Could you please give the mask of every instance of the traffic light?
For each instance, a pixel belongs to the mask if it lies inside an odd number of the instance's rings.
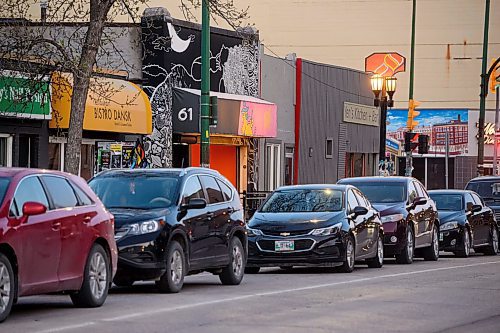
[[[420,103],[412,99],[409,100],[408,116],[407,123],[407,127],[410,132],[418,125],[418,121],[414,120],[420,113],[419,111],[415,110],[415,109]]]
[[[421,154],[427,154],[429,150],[429,145],[428,141],[429,137],[428,135],[419,135],[418,138],[418,153]]]
[[[410,132],[405,132],[404,135],[405,138],[404,151],[407,152],[413,151],[419,144],[417,141],[418,141],[419,134]]]

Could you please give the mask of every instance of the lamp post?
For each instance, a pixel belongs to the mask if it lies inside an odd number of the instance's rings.
[[[394,103],[393,100],[393,96],[396,90],[396,84],[397,80],[394,76],[386,77],[376,74],[371,77],[371,84],[372,90],[375,96],[374,102],[374,106],[379,107],[380,105],[380,134],[379,157],[379,168],[381,172],[385,167],[386,138],[387,112],[388,107],[393,107]]]

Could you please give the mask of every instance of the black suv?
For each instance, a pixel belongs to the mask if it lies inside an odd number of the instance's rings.
[[[155,280],[160,292],[177,292],[181,290],[186,275],[207,271],[217,274],[223,284],[238,285],[243,278],[247,255],[247,239],[242,207],[236,190],[231,183],[216,171],[203,168],[187,168],[185,169],[155,169],[111,170],[102,172],[89,181],[90,186],[115,217],[115,236],[119,252],[118,270],[114,282],[117,286],[129,286],[139,280]]]
[[[413,262],[414,254],[423,256],[425,260],[438,260],[439,254],[439,225],[437,209],[435,203],[429,196],[423,185],[413,177],[361,177],[357,178],[348,178],[340,180],[338,184],[348,184],[358,187],[380,213],[384,231],[384,249],[386,256],[395,255],[397,263],[408,264]]]

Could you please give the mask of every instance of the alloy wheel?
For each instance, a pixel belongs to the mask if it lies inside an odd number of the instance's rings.
[[[349,239],[347,244],[346,251],[347,263],[349,267],[353,267],[354,265],[355,258],[354,257],[354,248],[353,243],[351,239]]]
[[[383,265],[384,259],[384,254],[383,243],[382,238],[379,237],[378,244],[378,256],[379,264],[382,265]]]
[[[6,265],[5,264],[0,262],[0,313],[2,313],[6,310],[10,300],[10,293],[11,283],[9,273]]]
[[[434,227],[433,232],[433,249],[435,254],[438,255],[439,253],[439,237],[438,232],[436,227]]]
[[[243,256],[240,247],[235,245],[232,252],[233,258],[232,265],[233,271],[235,276],[241,276],[243,269]]]
[[[177,285],[181,282],[183,274],[183,265],[181,253],[177,250],[175,250],[172,254],[170,262],[170,269],[171,279],[173,283]]]
[[[498,253],[499,244],[498,243],[498,232],[494,227],[493,229],[492,239],[493,245],[493,249],[494,253]]]
[[[412,233],[413,232],[409,231],[407,233],[407,250],[408,256],[410,260],[413,258],[413,238]]]
[[[90,287],[92,294],[96,299],[100,299],[104,294],[106,290],[106,286],[108,282],[107,275],[107,271],[106,262],[102,254],[98,252],[95,252],[91,260],[89,273],[89,277]]]
[[[470,253],[470,238],[469,233],[467,229],[465,229],[464,232],[464,248],[465,256],[468,256]]]

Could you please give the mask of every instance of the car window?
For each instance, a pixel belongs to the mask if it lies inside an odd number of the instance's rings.
[[[82,205],[84,206],[91,205],[94,203],[92,199],[78,186],[72,183],[71,184],[78,197],[81,204]]]
[[[406,188],[404,182],[353,182],[352,185],[356,186],[368,199],[372,203],[389,203],[404,202],[406,199]]]
[[[474,202],[475,204],[479,205],[484,206],[484,204],[481,199],[477,194],[473,193],[471,193],[472,198],[473,196]]]
[[[184,189],[182,200],[182,204],[188,204],[191,199],[200,198],[205,198],[204,195],[202,187],[198,177],[194,176],[189,178],[186,182]]]
[[[419,182],[414,182],[414,184],[416,188],[418,196],[421,197],[427,198],[428,196],[428,195],[423,185]]]
[[[484,181],[474,181],[467,184],[466,190],[470,190],[475,192],[480,195],[482,199],[487,200],[485,201],[499,199],[500,197],[500,181],[496,180],[486,180]]]
[[[224,198],[225,201],[230,201],[232,198],[232,192],[233,192],[229,186],[224,183],[224,182],[217,179],[217,182],[222,191]]]
[[[2,204],[3,200],[4,197],[7,190],[9,186],[10,180],[9,178],[2,178],[4,177],[0,178],[0,205]]]
[[[66,179],[60,177],[50,176],[43,176],[42,178],[44,182],[53,201],[54,209],[66,208],[70,207],[74,207],[78,205],[78,201],[74,191]]]
[[[355,207],[359,206],[359,204],[356,198],[353,190],[349,190],[348,193],[347,198],[349,211],[353,210]]]
[[[200,176],[201,180],[204,186],[208,196],[208,203],[210,204],[219,203],[224,201],[222,192],[214,178],[210,176]]]
[[[462,194],[446,193],[441,193],[439,194],[432,194],[431,196],[432,200],[436,203],[437,209],[441,211],[460,211],[463,209],[462,204]]]
[[[14,216],[21,216],[23,215],[22,211],[23,207],[26,202],[37,202],[49,207],[48,201],[47,197],[38,177],[31,176],[23,179],[18,186],[16,190],[14,199],[11,205],[10,214]]]
[[[259,212],[274,213],[305,212],[326,212],[341,211],[343,208],[343,192],[338,190],[328,189],[287,189],[289,190],[274,191],[271,195],[265,202]]]
[[[415,187],[414,182],[409,182],[408,193],[410,203],[413,202],[418,195]]]
[[[362,193],[356,190],[354,190],[354,193],[357,199],[357,200],[361,206],[368,208],[371,206],[369,202],[364,196]]]
[[[469,193],[465,193],[464,200],[465,198],[465,209],[466,207],[466,210],[469,205],[469,202],[472,206],[474,204],[474,200],[471,194]]]

